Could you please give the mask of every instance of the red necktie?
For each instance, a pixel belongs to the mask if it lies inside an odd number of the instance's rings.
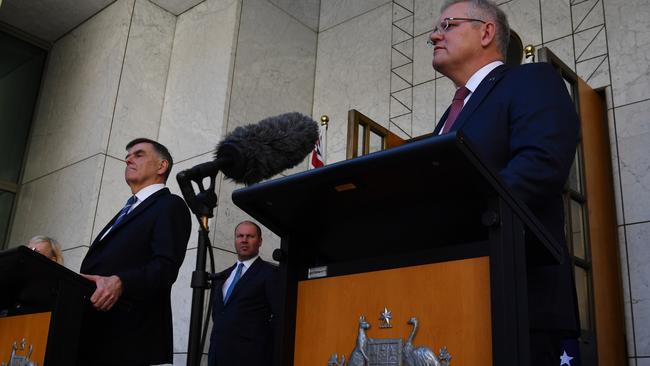
[[[470,90],[464,86],[462,86],[456,90],[452,102],[450,111],[446,120],[443,126],[441,134],[445,134],[449,132],[454,123],[463,107],[464,99],[470,94]]]

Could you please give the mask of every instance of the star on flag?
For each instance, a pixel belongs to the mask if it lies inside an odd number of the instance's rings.
[[[568,366],[572,366],[571,364],[571,360],[574,358],[570,356],[566,353],[566,349],[560,357],[560,366],[566,365]]]

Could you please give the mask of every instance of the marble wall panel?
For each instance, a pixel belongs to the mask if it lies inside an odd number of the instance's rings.
[[[145,137],[157,139],[172,46],[176,17],[147,0],[136,0],[119,87],[109,142],[108,153],[115,157],[123,158],[125,145],[133,139],[139,137]]]
[[[90,245],[94,239],[112,218],[121,210],[132,193],[124,178],[125,170],[125,162],[115,158],[108,156],[105,159],[103,174],[101,178],[101,186],[98,192],[98,200],[96,203],[96,210],[92,234],[89,242],[83,244]]]
[[[277,7],[265,0],[244,0],[242,7],[236,58],[234,70],[227,130],[231,131],[236,127],[256,122],[267,117],[295,111],[310,115],[312,110],[317,34]]]
[[[159,135],[158,139],[172,151],[176,160],[180,161],[213,150],[216,144],[222,137],[231,78],[233,55],[239,14],[240,0],[207,0],[178,17],[175,32]]]
[[[51,236],[59,241],[63,249],[76,247],[90,244],[93,222],[104,163],[104,155],[98,154],[23,185],[18,199],[9,243],[26,243],[28,239],[36,235],[44,235]]]
[[[354,0],[321,0],[320,17],[320,21],[319,28],[321,32],[355,17],[366,13],[377,8],[387,4],[392,4],[392,0],[366,0],[362,1]]]
[[[413,90],[413,98],[414,102],[413,109],[413,137],[418,136],[432,132],[437,122],[433,117],[436,116],[435,89],[435,81],[429,81],[415,86]]]
[[[414,5],[414,34],[416,35],[427,34],[433,30],[433,23],[435,23],[439,17],[443,0],[415,0]]]
[[[119,79],[134,0],[120,0],[111,5],[56,42],[50,52],[39,99],[33,122],[23,181],[27,182],[48,173],[106,150]]]
[[[604,26],[598,26],[576,33],[574,35],[576,55],[576,61],[582,61],[607,54],[606,31]]]
[[[650,262],[650,250],[647,244],[647,238],[650,237],[650,223],[644,223],[626,226],[628,256],[629,260],[630,286],[630,293],[633,310],[634,332],[636,356],[645,357],[650,356],[650,328],[646,325],[650,324],[650,269],[647,264]]]
[[[435,112],[434,127],[437,123],[445,112],[450,106],[456,89],[453,83],[450,79],[444,77],[442,78],[436,79],[435,94]]]
[[[571,23],[570,0],[545,0],[539,2],[541,9],[542,33],[542,41],[546,42],[571,35],[572,31]]]
[[[633,223],[650,220],[650,157],[647,152],[647,148],[650,144],[650,126],[647,122],[650,111],[650,100],[614,109],[617,126],[621,181],[625,219],[626,223]]]
[[[64,266],[76,272],[79,272],[82,262],[88,250],[88,247],[84,246],[63,250]]]
[[[537,0],[513,0],[500,5],[501,9],[506,13],[510,26],[520,37],[524,46],[529,44],[538,45],[542,43],[541,24],[541,17],[539,3]]]
[[[569,67],[574,71],[576,67],[575,62],[574,44],[572,36],[568,36],[563,38],[557,39],[549,42],[545,42],[543,46],[547,47],[557,56]]]
[[[602,0],[586,0],[584,1],[574,1],[572,7],[573,29],[577,32],[599,25],[603,24],[604,20]]]
[[[291,0],[268,0],[282,9],[315,32],[317,32],[319,28],[319,20],[321,0],[303,0],[299,1]]]
[[[323,32],[319,33],[313,115],[318,116],[326,113],[330,118],[326,151],[328,164],[345,159],[346,154],[347,124],[347,114],[349,109],[356,109],[380,124],[388,125],[390,86],[391,48],[391,18],[392,4],[387,4],[370,12]]]
[[[427,41],[429,38],[429,32],[421,35],[414,37],[413,76],[413,84],[415,85],[432,80],[436,77],[441,76],[432,68],[433,51],[433,47],[428,45]]]
[[[608,43],[614,101],[615,106],[626,104],[641,100],[647,99],[650,95],[650,19],[647,15],[650,11],[650,2],[643,0],[610,0],[605,2],[605,13],[607,28],[607,39]]]

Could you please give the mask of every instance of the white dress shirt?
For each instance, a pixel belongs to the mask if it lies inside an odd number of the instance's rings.
[[[259,256],[260,255],[256,255],[256,256],[250,259],[244,261],[240,261],[238,260],[235,267],[231,272],[228,278],[224,283],[222,289],[222,294],[223,298],[225,298],[227,290],[233,281],[237,268],[239,264],[239,263],[243,263],[243,267],[241,273],[240,280],[253,263]]]
[[[141,189],[135,195],[137,199],[135,203],[131,205],[127,214],[127,215],[131,212],[142,202],[150,196],[160,190],[166,187],[164,184],[158,183],[160,184],[153,184]],[[112,229],[112,225],[102,236],[100,239],[101,241]]]

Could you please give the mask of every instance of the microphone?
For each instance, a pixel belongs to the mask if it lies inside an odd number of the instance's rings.
[[[178,174],[192,180],[198,180],[214,175],[221,170],[225,176],[238,183],[249,185],[271,177],[300,163],[313,149],[318,137],[318,124],[309,117],[297,112],[292,112],[264,119],[255,124],[237,127],[218,144],[214,160],[197,165]]]

